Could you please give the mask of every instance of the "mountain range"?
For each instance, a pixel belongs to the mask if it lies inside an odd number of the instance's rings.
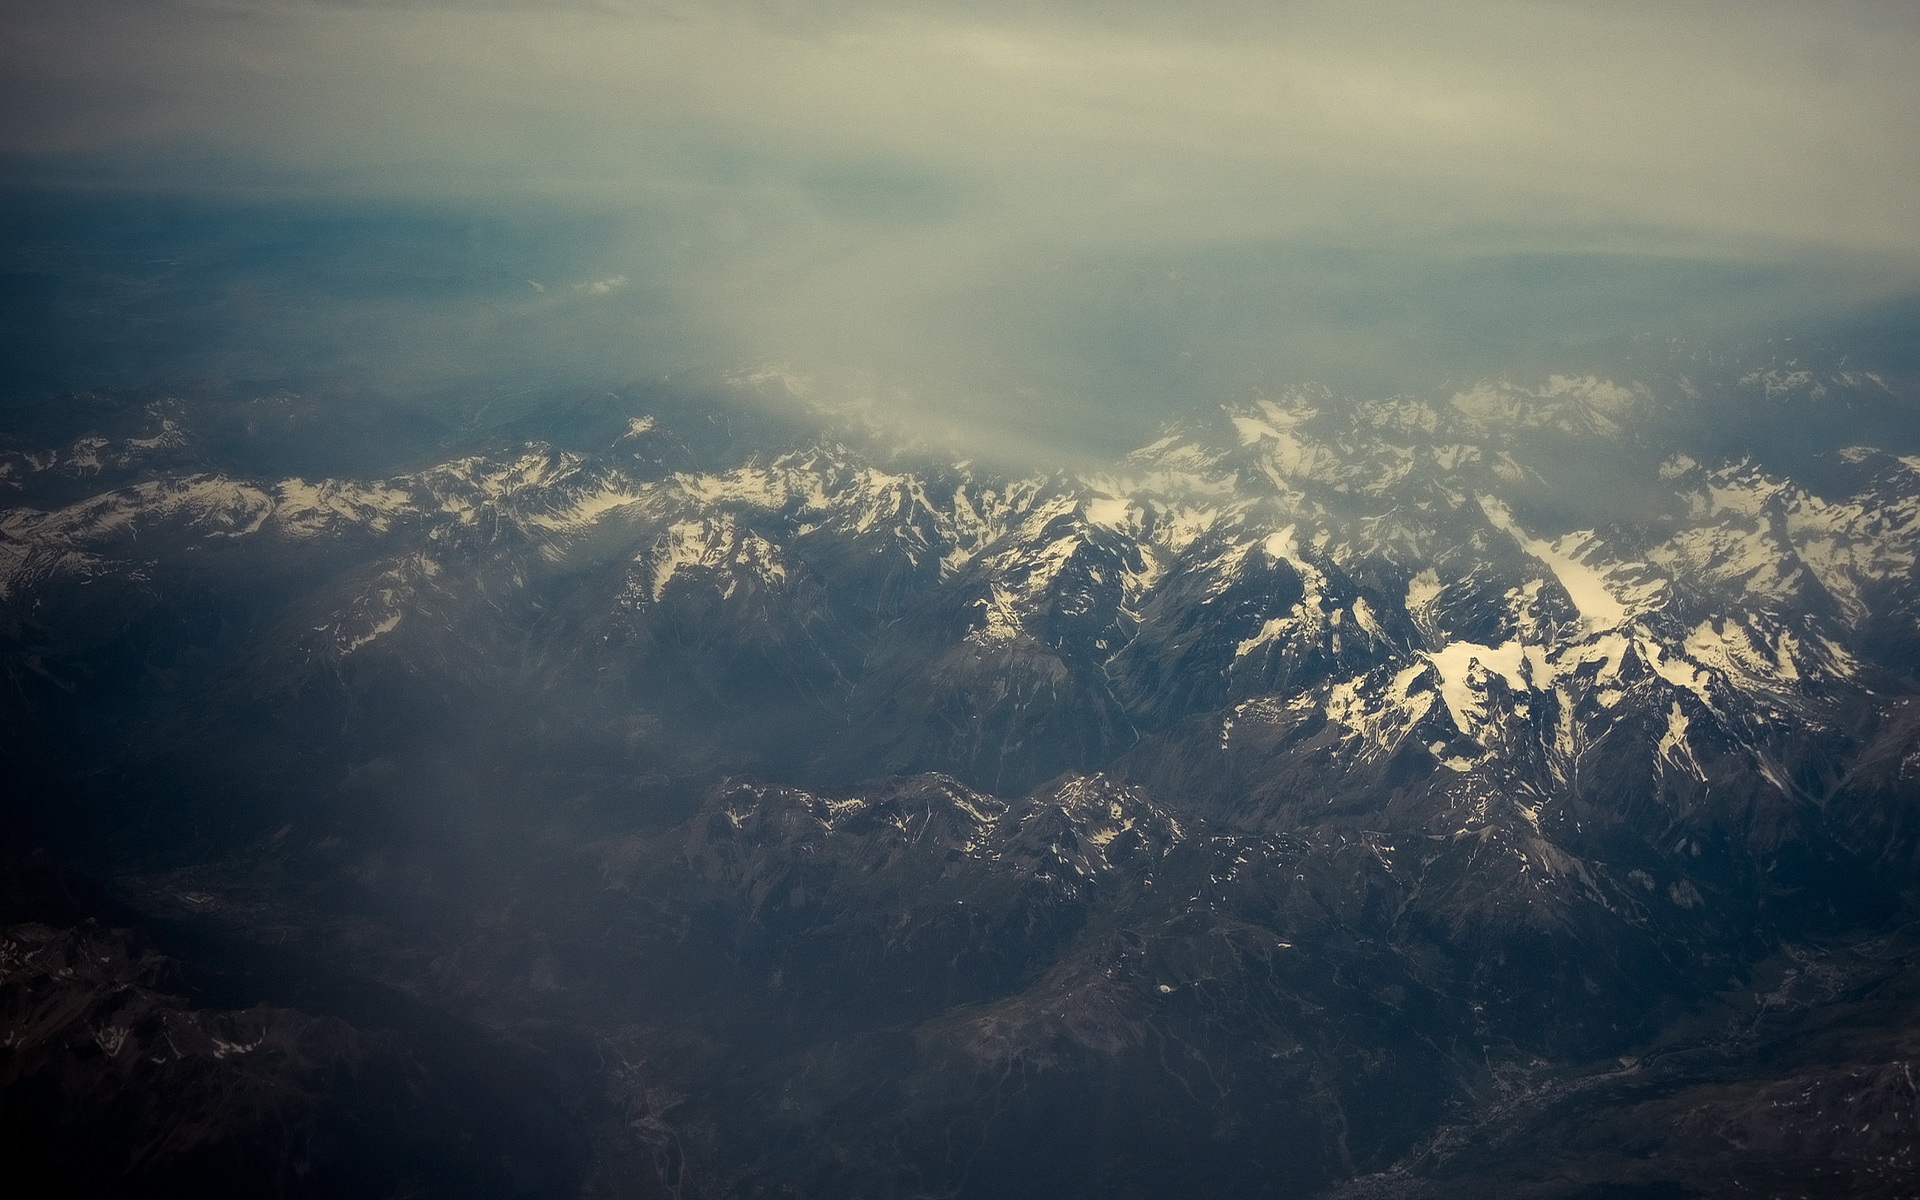
[[[1189,414],[1116,461],[1039,472],[965,460],[760,373],[704,390],[648,385],[461,420],[352,393],[221,385],[82,395],[8,413],[0,443],[0,759],[12,797],[0,979],[0,1155],[53,1192],[430,1196],[1910,1196],[1919,1177],[1920,940],[1920,448],[1910,387],[1834,360],[1674,356],[1641,373],[1481,381],[1382,400],[1307,386]]]

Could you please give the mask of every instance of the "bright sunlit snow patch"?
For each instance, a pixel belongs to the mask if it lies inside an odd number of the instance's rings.
[[[1712,706],[1714,699],[1711,689],[1712,676],[1682,653],[1670,653],[1657,642],[1647,641],[1642,644],[1649,668],[1660,678],[1669,684],[1692,693]]]
[[[288,536],[310,537],[340,526],[360,526],[381,534],[390,530],[397,519],[415,510],[418,504],[411,493],[386,483],[363,484],[350,481],[327,479],[316,483],[292,477],[275,484],[276,504],[272,520]]]
[[[1281,616],[1266,619],[1258,632],[1238,643],[1235,654],[1236,659],[1245,657],[1265,646],[1281,641],[1295,625],[1295,619],[1291,616]]]
[[[965,640],[974,645],[990,648],[1004,647],[1026,636],[1015,596],[1011,590],[996,583],[990,586],[989,595],[975,603],[981,610],[981,623],[968,634]]]
[[[1671,480],[1681,477],[1698,465],[1694,459],[1684,453],[1680,453],[1663,462],[1658,469],[1659,477],[1663,480]]]
[[[650,572],[649,593],[652,601],[660,602],[673,578],[692,567],[725,572],[719,587],[724,599],[734,595],[739,577],[751,577],[773,586],[785,582],[788,570],[777,547],[759,535],[741,529],[732,517],[724,514],[716,518],[675,522],[655,543],[645,558]]]
[[[1684,652],[1697,662],[1734,678],[1779,685],[1798,679],[1798,672],[1789,652],[1791,634],[1785,634],[1779,647],[1769,646],[1745,623],[1735,619],[1713,618],[1697,625],[1688,635],[1684,644]]]
[[[383,615],[359,633],[350,636],[343,640],[340,647],[343,654],[350,654],[363,648],[383,636],[398,628],[403,618],[403,613],[396,610]]]
[[[1558,579],[1589,628],[1611,628],[1624,623],[1628,615],[1626,607],[1610,590],[1604,574],[1576,558],[1566,547],[1581,545],[1577,538],[1570,536],[1552,544],[1533,537],[1519,527],[1504,504],[1490,496],[1480,496],[1479,503],[1491,524],[1510,535],[1518,545],[1546,565]]]
[[[1514,692],[1525,693],[1551,675],[1543,649],[1512,640],[1495,647],[1460,640],[1424,655],[1439,673],[1438,689],[1459,730],[1473,737],[1486,723],[1487,684],[1492,677],[1501,678]]]
[[[1137,526],[1141,510],[1139,505],[1127,498],[1101,497],[1086,501],[1085,508],[1086,518],[1090,523],[1118,530],[1126,530]]]
[[[1694,756],[1688,737],[1689,727],[1688,719],[1681,710],[1679,703],[1675,701],[1670,705],[1667,728],[1656,746],[1656,757],[1701,779],[1705,779],[1705,774]]]

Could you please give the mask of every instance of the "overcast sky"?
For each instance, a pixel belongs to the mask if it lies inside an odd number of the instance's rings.
[[[7,175],[18,189],[60,181],[176,202],[467,215],[500,233],[479,252],[527,274],[486,301],[514,308],[544,340],[637,374],[662,364],[782,362],[817,378],[857,377],[1045,439],[1075,422],[1312,375],[1377,388],[1539,361],[1636,329],[1721,328],[1834,313],[1920,290],[1920,10],[1909,4],[1302,3],[565,3],[266,0],[6,0],[0,82]],[[388,320],[392,348],[425,333]],[[314,328],[357,328],[333,311]]]

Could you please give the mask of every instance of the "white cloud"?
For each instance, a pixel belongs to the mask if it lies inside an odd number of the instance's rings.
[[[479,205],[583,206],[628,216],[630,237],[593,255],[645,266],[646,291],[721,334],[741,360],[795,357],[951,376],[999,362],[997,379],[1093,379],[1086,355],[1116,357],[1111,317],[1135,293],[1164,308],[1168,362],[1240,353],[1207,330],[1242,322],[1245,344],[1293,330],[1297,345],[1378,353],[1395,305],[1493,303],[1490,298],[1401,288],[1395,272],[1520,253],[1811,270],[1805,304],[1851,303],[1920,286],[1920,17],[1905,5],[1550,3],[1051,4],[533,3],[84,0],[55,5],[0,0],[0,98],[14,118],[0,128],[0,151],[179,186],[268,188]],[[1313,304],[1328,285],[1364,284],[1360,316]],[[1315,276],[1296,260],[1325,250],[1350,256]],[[1255,266],[1275,247],[1297,252],[1289,267]],[[1648,269],[1650,303],[1668,276]]]
[[[190,153],[256,160],[343,187],[605,192],[703,182],[705,156],[888,157],[925,164],[991,190],[1006,215],[1044,224],[1088,203],[1149,226],[1188,218],[1229,227],[1347,227],[1359,216],[1441,226],[1489,219],[1649,225],[1692,233],[1910,253],[1920,248],[1912,198],[1920,181],[1920,85],[1913,70],[1920,30],[1865,9],[1767,6],[1293,5],[1282,18],[1252,24],[1231,10],[1175,28],[933,6],[898,14],[827,6],[170,4],[79,2],[60,6],[12,4],[5,17],[18,113],[4,135],[13,150]]]

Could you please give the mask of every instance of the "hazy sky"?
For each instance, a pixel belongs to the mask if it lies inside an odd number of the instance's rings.
[[[1242,4],[323,2],[316,0],[7,0],[0,8],[10,269],[59,273],[71,252],[108,287],[199,288],[202,322],[169,337],[251,347],[245,365],[412,367],[421,375],[512,360],[626,374],[774,361],[845,388],[854,379],[1043,443],[1086,421],[1130,421],[1171,404],[1312,376],[1373,388],[1557,360],[1624,332],[1790,322],[1920,292],[1920,10],[1909,4],[1630,3]],[[82,217],[44,199],[54,184],[89,190]],[[112,265],[114,246],[159,263],[143,274]]]

